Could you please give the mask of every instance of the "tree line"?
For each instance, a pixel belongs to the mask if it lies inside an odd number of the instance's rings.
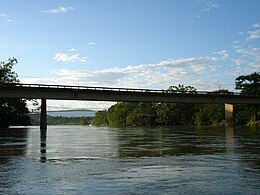
[[[175,125],[201,125],[205,126],[212,125],[224,125],[225,111],[223,104],[210,104],[188,103],[167,103],[133,102],[119,102],[112,106],[106,111],[98,111],[93,119],[93,125],[98,126],[110,126],[114,127],[125,126],[149,126],[164,125],[168,126]],[[235,125],[247,125],[251,126],[256,125],[260,125],[259,117],[260,115],[260,109],[259,105],[239,104],[235,106]],[[245,76],[244,75],[237,77],[235,82],[236,88],[240,90],[241,94],[260,95],[260,72],[256,72]],[[196,89],[192,86],[177,85],[169,87],[168,91],[177,92],[183,92],[196,93]],[[211,92],[214,93],[229,94],[233,92],[223,89]]]

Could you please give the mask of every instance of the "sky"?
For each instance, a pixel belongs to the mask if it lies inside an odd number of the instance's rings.
[[[166,89],[170,86],[181,84],[194,86],[198,90],[207,90],[227,89],[234,91],[235,78],[241,75],[251,74],[255,71],[260,71],[260,0],[254,0],[36,0],[0,0],[0,61],[5,61],[11,57],[17,58],[19,62],[14,69],[18,74],[20,81],[24,83],[116,87],[155,89]],[[71,109],[105,109],[114,103],[108,102],[71,101],[54,101],[48,100],[48,110]]]

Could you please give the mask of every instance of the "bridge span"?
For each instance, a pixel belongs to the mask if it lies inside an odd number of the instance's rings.
[[[260,104],[260,96],[244,95],[232,92],[224,93],[219,93],[202,91],[190,92],[182,92],[167,90],[140,89],[120,88],[96,87],[77,86],[55,85],[33,84],[5,84],[0,86],[0,98],[14,98],[37,99],[42,99],[41,110],[41,128],[47,128],[46,115],[46,99],[61,100],[76,100],[99,101],[129,102],[157,102],[176,103],[180,102],[193,103],[221,103],[225,104],[226,112],[226,121],[233,121],[233,104]]]

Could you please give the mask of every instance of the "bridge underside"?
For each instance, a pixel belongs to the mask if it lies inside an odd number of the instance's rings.
[[[259,104],[260,102],[260,96],[253,96],[231,95],[216,94],[184,93],[169,93],[147,92],[120,91],[80,89],[65,89],[59,88],[37,87],[0,87],[0,97],[12,98],[43,99],[69,100],[77,100],[100,101],[128,102],[165,102],[170,103],[170,102],[205,103],[230,103],[234,104],[238,103]]]

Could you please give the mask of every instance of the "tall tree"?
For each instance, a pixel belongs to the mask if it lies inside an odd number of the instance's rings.
[[[254,72],[254,73],[247,75],[242,75],[236,78],[235,85],[236,83],[236,89],[240,89],[242,94],[251,95],[260,95],[260,72]],[[259,126],[260,124],[258,120],[259,120],[260,110],[260,106],[258,105],[240,105],[239,108],[240,111],[237,113],[238,118],[238,122],[243,121],[246,116],[248,118],[245,120],[249,120],[248,126],[249,125],[257,125],[257,122]]]
[[[236,83],[236,89],[240,89],[242,94],[249,94],[256,95],[260,95],[260,72],[255,72],[249,75],[242,75],[236,78],[235,85]]]
[[[25,100],[21,99],[14,99],[0,98],[0,127],[7,127],[11,125],[29,125],[30,123],[30,118],[28,115],[29,112],[27,107],[26,104]],[[19,83],[18,76],[14,70],[13,72],[13,66],[18,63],[18,62],[16,58],[11,58],[4,62],[0,62],[0,86],[6,84],[15,83]]]

